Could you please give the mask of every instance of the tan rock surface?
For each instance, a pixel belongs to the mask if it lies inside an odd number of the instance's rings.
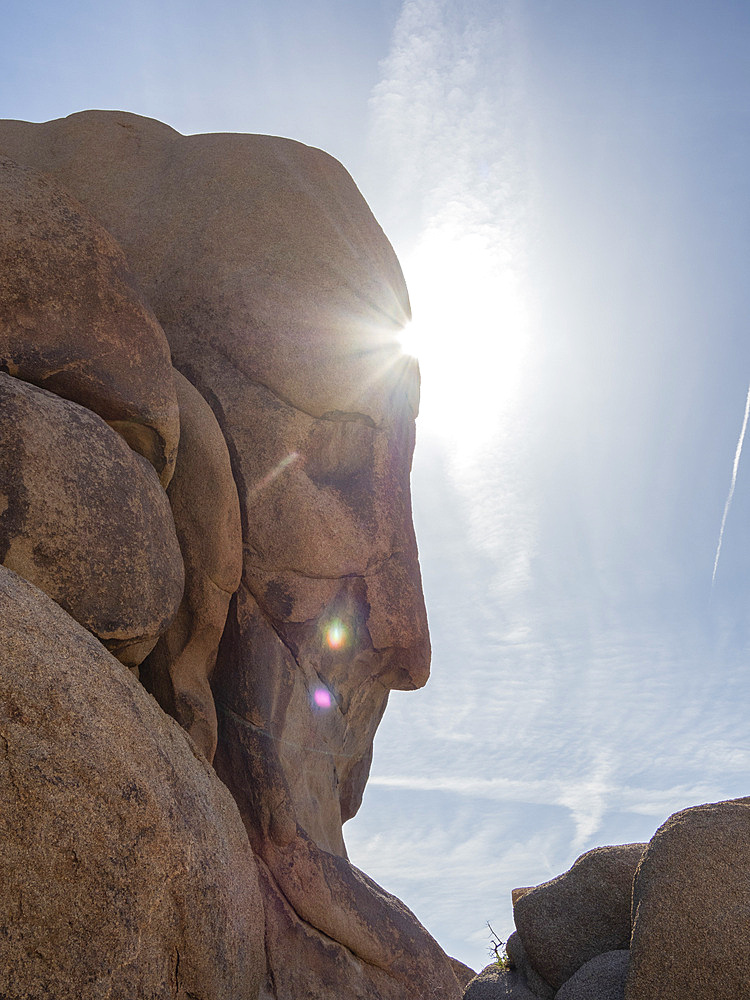
[[[175,618],[140,669],[141,680],[163,706],[188,732],[209,761],[213,761],[217,736],[216,713],[209,681],[213,671],[231,597],[239,586],[242,572],[242,540],[239,503],[227,447],[213,412],[198,391],[176,370],[174,374],[180,410],[180,444],[174,474],[167,490],[185,566],[185,592]]]
[[[134,451],[99,417],[84,407],[0,372],[0,562],[39,587],[129,666],[136,666],[151,649],[178,609],[183,587],[183,566],[168,500],[151,465]]]
[[[657,831],[648,846],[635,877],[633,892],[633,925],[630,968],[625,990],[626,1000],[684,1000],[727,1000],[747,996],[750,982],[750,959],[748,949],[748,929],[750,925],[750,797],[691,808],[674,814]]]
[[[53,173],[105,226],[123,246],[157,315],[169,328],[170,344],[184,355],[193,337],[221,351],[241,372],[299,408],[318,416],[336,410],[365,412],[379,423],[385,413],[381,391],[368,392],[375,372],[393,356],[393,336],[409,317],[408,297],[396,257],[345,169],[327,153],[287,139],[260,135],[218,134],[183,136],[159,122],[123,112],[89,111],[41,124],[0,120],[0,148],[19,161]],[[298,357],[302,346],[305,364],[289,365],[290,356]]]
[[[553,989],[557,990],[583,965],[598,954],[628,948],[630,940],[630,906],[633,877],[646,845],[631,844],[597,848],[582,855],[566,873],[523,894],[515,903],[514,912],[515,923],[529,963]]]
[[[171,365],[169,350],[163,331],[140,295],[121,249],[97,221],[53,180],[0,155],[0,369],[81,404],[100,415],[154,465],[164,485],[170,480],[179,436],[178,410],[170,375]]]
[[[310,997],[374,988],[384,970],[393,1000],[402,998],[406,977],[432,995],[460,995],[449,961],[410,914],[394,924],[390,901],[347,864],[341,824],[358,810],[369,769],[372,740],[391,689],[421,687],[429,673],[429,640],[410,508],[409,477],[418,394],[418,372],[400,356],[395,336],[409,314],[408,298],[396,256],[346,171],[332,157],[294,142],[265,136],[182,136],[159,123],[118,112],[89,112],[42,125],[0,122],[0,146],[22,161],[52,172],[115,235],[168,337],[176,365],[211,405],[228,445],[243,518],[243,582],[230,607],[213,683],[219,717],[218,771],[236,797],[254,846],[267,863],[274,892],[291,893],[297,937],[330,937],[327,992],[311,992]],[[272,976],[283,977],[279,924],[268,918]],[[319,906],[313,888],[327,877],[336,906]],[[293,889],[287,882],[289,865],[300,863],[308,878]],[[347,962],[353,942],[357,949],[359,984]],[[395,962],[399,978],[386,971]]]
[[[50,599],[13,573],[0,567],[0,865],[0,994],[8,1000],[48,997],[64,1000],[149,997],[256,1000],[264,976],[263,919],[257,869],[234,801],[179,727],[163,713],[134,677]]]

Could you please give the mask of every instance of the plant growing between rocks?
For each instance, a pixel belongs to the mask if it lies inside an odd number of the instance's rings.
[[[494,960],[493,964],[503,971],[510,970],[510,961],[506,949],[505,944],[494,931],[488,920],[487,925],[491,934],[490,943],[490,953],[494,956]]]

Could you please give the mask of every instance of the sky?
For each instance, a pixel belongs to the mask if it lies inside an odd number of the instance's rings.
[[[394,694],[376,739],[372,773],[360,814],[344,828],[351,860],[409,905],[447,951],[478,970],[490,961],[488,921],[503,940],[512,929],[511,888],[547,881],[595,845],[646,841],[676,809],[750,792],[750,453],[743,455],[750,361],[750,6],[743,0],[325,0],[230,3],[225,0],[122,0],[118,3],[10,1],[0,39],[0,117],[42,121],[88,108],[117,108],[160,119],[182,132],[243,131],[285,135],[328,150],[349,169],[396,249],[409,284],[415,318],[404,344],[420,358],[423,394],[413,472],[414,512],[433,647],[433,676],[424,691]]]

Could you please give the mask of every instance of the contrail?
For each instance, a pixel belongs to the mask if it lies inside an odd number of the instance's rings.
[[[735,455],[729,492],[727,498],[725,505],[722,519],[712,575],[712,588],[715,582],[718,564],[721,551],[725,526],[728,514],[733,498],[736,482],[739,464],[750,412],[750,385],[749,387],[746,402],[743,421]]]

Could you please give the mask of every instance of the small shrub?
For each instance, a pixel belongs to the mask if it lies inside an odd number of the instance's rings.
[[[490,925],[488,920],[487,925],[490,931],[490,954],[493,956],[495,965],[504,971],[510,969],[510,963],[505,946],[505,943],[499,938]]]

